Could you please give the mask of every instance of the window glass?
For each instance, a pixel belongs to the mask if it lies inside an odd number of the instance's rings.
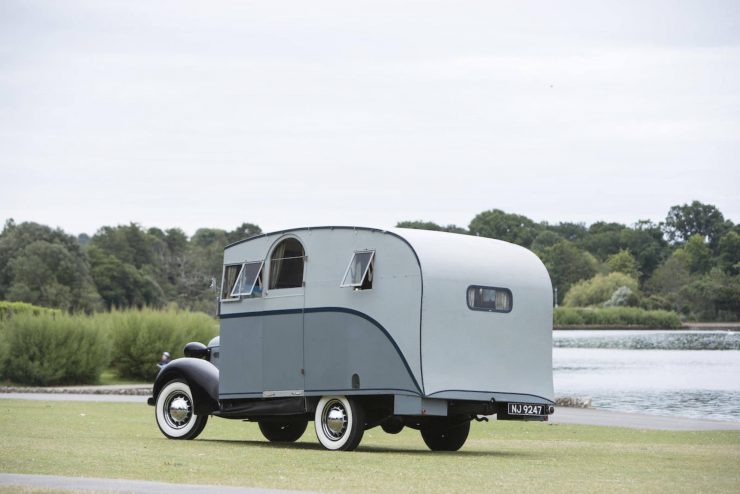
[[[243,264],[238,277],[231,294],[232,297],[246,296],[247,297],[255,297],[261,295],[262,290],[261,273],[263,262],[261,261],[254,262],[248,262]]]
[[[368,289],[372,288],[372,284],[374,267],[374,257],[375,251],[356,251],[353,255],[347,268],[340,287],[354,287],[358,289]]]
[[[467,292],[467,303],[470,309],[476,310],[500,312],[510,312],[513,304],[512,294],[509,289],[493,287],[475,286],[469,286]]]
[[[227,300],[233,298],[231,294],[235,286],[237,278],[241,268],[241,264],[225,265],[222,279],[221,300]]]
[[[294,288],[303,286],[303,274],[305,254],[302,244],[296,238],[289,238],[284,240],[274,249],[271,257],[269,289]]]

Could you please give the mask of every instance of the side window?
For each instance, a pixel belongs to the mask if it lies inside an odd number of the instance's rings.
[[[375,250],[366,250],[364,251],[356,251],[353,255],[343,277],[340,287],[352,287],[357,290],[372,289],[372,284],[374,272],[374,260]]]
[[[504,288],[479,286],[470,286],[467,290],[467,301],[468,307],[472,310],[478,310],[492,312],[509,312],[512,310],[513,302],[512,292],[508,289]]]
[[[262,274],[263,261],[256,261],[254,262],[245,262],[242,266],[231,294],[231,298],[237,298],[241,296],[246,297],[257,297],[261,295],[262,291]]]
[[[287,238],[278,244],[272,253],[270,261],[270,270],[269,289],[295,288],[303,286],[303,274],[305,255],[302,244],[296,238]]]
[[[232,264],[230,265],[225,265],[222,278],[222,285],[220,297],[222,301],[225,300],[235,300],[232,295],[242,264]]]

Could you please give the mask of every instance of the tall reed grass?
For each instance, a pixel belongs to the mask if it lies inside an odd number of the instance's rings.
[[[43,313],[17,315],[0,322],[0,337],[2,341],[0,355],[3,378],[16,383],[32,385],[52,385],[90,383],[96,382],[103,368],[107,366],[110,359],[111,347],[109,339],[94,327],[90,318],[85,316],[61,313],[53,314]]]
[[[181,357],[184,345],[191,341],[199,341],[205,343],[218,334],[218,325],[216,320],[206,314],[172,309],[163,310],[141,309],[96,314],[92,318],[97,327],[106,334],[112,343],[112,354],[111,365],[117,369],[120,377],[149,380],[154,378],[158,370],[156,364],[164,351],[170,352],[173,358]]]
[[[114,366],[122,378],[153,380],[158,370],[156,365],[163,351],[171,352],[173,359],[181,356],[184,345],[191,341],[207,342],[218,333],[217,321],[206,314],[170,309],[164,310],[143,309],[86,315],[72,315],[56,311],[51,312],[30,310],[10,313],[0,321],[0,379],[14,383],[32,385],[97,384],[103,369]]]

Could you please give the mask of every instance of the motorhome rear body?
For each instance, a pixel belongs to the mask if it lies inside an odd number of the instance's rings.
[[[160,427],[168,437],[178,437],[166,429],[168,413],[183,418],[182,403],[160,397],[167,383],[179,377],[190,388],[191,414],[256,420],[269,440],[291,440],[305,430],[307,420],[314,420],[317,437],[327,449],[354,449],[365,429],[379,425],[391,433],[407,426],[418,428],[430,449],[459,449],[466,439],[471,418],[496,414],[499,419],[544,420],[552,410],[552,291],[547,269],[533,253],[518,246],[489,238],[407,229],[382,230],[356,227],[297,228],[253,237],[225,248],[220,304],[220,345],[209,350],[211,362],[219,371],[203,370],[210,363],[188,358],[176,360],[159,375],[155,389]]]

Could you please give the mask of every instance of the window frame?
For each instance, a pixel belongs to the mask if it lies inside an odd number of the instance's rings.
[[[246,261],[241,264],[241,267],[237,276],[235,284],[230,294],[230,300],[239,299],[243,297],[250,298],[257,298],[253,294],[261,273],[264,268],[264,260],[257,261]],[[241,278],[247,266],[252,264],[259,264],[259,268],[249,291],[250,292],[243,292],[233,293],[239,287]]]
[[[469,285],[465,292],[465,297],[466,303],[469,309],[475,311],[499,313],[510,313],[513,309],[513,294],[511,289],[507,288],[494,286],[484,285]],[[489,289],[493,290],[506,292],[508,293],[510,302],[508,310],[493,309],[480,307],[476,307],[470,304],[469,293],[471,289]]]
[[[376,250],[374,249],[365,249],[354,251],[353,253],[340,283],[340,288],[346,288],[350,287],[356,290],[364,290],[362,287],[371,268],[374,268],[374,261]],[[364,254],[366,253],[370,253],[370,258],[366,267],[365,268],[359,283],[347,283],[345,282],[355,259],[358,254]],[[365,289],[373,289],[371,287]]]
[[[229,263],[223,265],[221,286],[219,293],[219,300],[222,302],[231,302],[240,300],[240,297],[233,298],[232,294],[241,273],[242,268],[244,263]],[[239,270],[236,277],[234,282],[234,286],[228,291],[229,298],[224,298],[224,284],[226,280],[226,272],[229,267],[234,267],[239,265]]]
[[[267,276],[263,276],[263,293],[270,293],[276,291],[282,292],[291,290],[295,291],[304,289],[306,278],[306,266],[308,259],[305,246],[302,240],[296,236],[292,235],[286,235],[276,240],[270,249],[265,263]],[[284,287],[273,287],[273,261],[280,260],[287,260],[302,259],[302,263],[301,284],[298,286]],[[288,257],[274,258],[275,252],[280,245],[291,239],[295,240],[300,245],[303,252],[303,256],[292,256]]]

